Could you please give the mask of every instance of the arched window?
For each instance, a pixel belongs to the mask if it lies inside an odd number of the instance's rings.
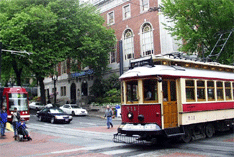
[[[145,56],[153,54],[153,35],[152,28],[150,24],[147,23],[143,25],[142,29],[141,44],[142,56]]]
[[[125,60],[134,58],[134,48],[133,35],[132,31],[129,29],[125,31],[124,36],[124,45],[123,43],[124,48],[124,52]]]

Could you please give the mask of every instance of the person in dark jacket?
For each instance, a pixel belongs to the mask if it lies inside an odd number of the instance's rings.
[[[5,106],[2,106],[2,111],[1,109],[0,115],[1,119],[0,117],[1,129],[1,136],[5,136],[5,131],[7,119],[7,115],[8,117],[6,110],[5,111]]]
[[[18,132],[19,135],[23,135],[23,138],[28,140],[28,141],[33,139],[29,136],[29,134],[27,130],[26,131],[27,125],[26,127],[25,121],[26,120],[22,119],[21,120],[18,124],[17,128]]]
[[[110,127],[110,125],[113,129],[112,118],[113,114],[111,109],[110,108],[108,104],[107,107],[107,108],[105,112],[105,115],[104,115],[107,119],[107,129],[111,128]]]

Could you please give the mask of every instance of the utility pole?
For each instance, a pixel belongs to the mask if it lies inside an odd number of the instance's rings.
[[[120,61],[120,77],[123,73],[124,66],[123,57],[123,52],[122,47],[123,49],[122,44],[122,40],[120,40],[119,43],[119,47]]]

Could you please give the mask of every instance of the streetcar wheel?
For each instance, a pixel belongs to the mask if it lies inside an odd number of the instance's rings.
[[[55,123],[55,121],[54,117],[52,117],[50,122],[53,124]]]
[[[186,128],[185,128],[184,132],[185,130],[185,136],[184,134],[181,138],[182,142],[187,143],[189,143],[190,142],[192,138],[192,134],[190,129]]]
[[[214,128],[212,124],[207,124],[206,128],[205,129],[205,133],[207,137],[207,138],[211,138],[213,136],[214,132]]]
[[[42,117],[40,115],[38,118],[39,121],[42,121]]]

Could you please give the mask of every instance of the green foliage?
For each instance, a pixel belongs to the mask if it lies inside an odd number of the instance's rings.
[[[167,30],[169,30],[173,36],[177,37],[178,40],[183,40],[184,44],[182,45],[180,50],[186,52],[199,52],[201,56],[202,48],[202,43],[204,46],[206,51],[205,55],[209,55],[211,51],[218,39],[214,37],[218,32],[227,31],[233,29],[234,27],[233,23],[234,19],[234,0],[162,0],[162,11],[165,16],[168,17],[168,21],[174,22],[174,26],[167,26]],[[233,58],[233,41],[234,33],[231,38],[228,42],[225,48],[225,53],[221,54],[219,61],[227,63],[230,62],[227,58]]]
[[[78,0],[73,0],[65,1],[63,0],[0,0],[0,39],[3,43],[3,48],[10,50],[25,50],[34,54],[30,55],[19,56],[8,53],[3,53],[3,64],[7,66],[4,69],[3,73],[8,73],[9,69],[13,68],[18,77],[20,77],[23,70],[28,73],[33,74],[36,76],[40,83],[41,91],[44,91],[43,79],[48,76],[54,73],[54,66],[68,58],[73,58],[78,60],[81,64],[84,67],[88,66],[94,70],[96,75],[100,77],[107,68],[109,52],[116,42],[115,38],[114,31],[105,27],[104,25],[104,20],[94,6],[88,5],[80,5]]]
[[[108,79],[97,79],[95,80],[93,85],[91,89],[91,94],[93,94],[95,98],[96,99],[92,100],[93,102],[100,103],[120,103],[121,99],[120,88],[120,83],[118,79],[118,76],[114,74],[115,75],[111,75]]]

